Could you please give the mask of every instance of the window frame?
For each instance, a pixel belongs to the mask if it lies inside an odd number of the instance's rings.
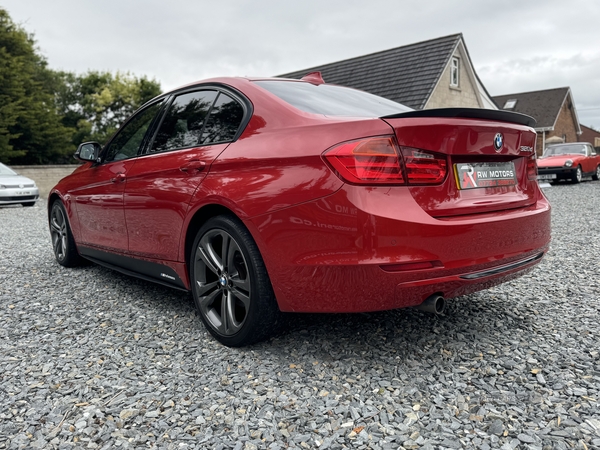
[[[450,82],[450,87],[455,88],[459,88],[460,86],[460,58],[456,56],[452,56],[451,59]],[[454,83],[454,74],[456,74],[456,83]]]
[[[155,127],[158,120],[164,113],[164,108],[167,103],[164,96],[160,96],[150,100],[144,104],[128,117],[111,137],[103,147],[100,153],[101,163],[99,164],[108,164],[121,161],[124,161],[141,156],[148,142],[150,136],[153,136]],[[158,111],[153,118],[148,128],[145,133],[140,145],[136,154],[124,159],[105,161],[106,154],[111,145],[125,127],[140,114],[144,112],[144,111],[162,101],[162,104]]]
[[[235,142],[241,135],[245,129],[253,113],[252,103],[239,91],[228,86],[213,83],[190,85],[164,95],[165,105],[161,110],[159,114],[159,120],[155,121],[150,139],[145,142],[142,150],[138,156],[153,155],[199,147]],[[150,151],[160,128],[166,115],[173,103],[176,97],[187,94],[202,91],[216,91],[217,94],[207,113],[207,118],[209,117],[213,109],[215,102],[219,99],[219,95],[222,93],[230,97],[241,105],[243,109],[243,116],[237,131],[232,139],[223,141],[213,142],[201,145],[194,145],[169,149],[161,151]]]

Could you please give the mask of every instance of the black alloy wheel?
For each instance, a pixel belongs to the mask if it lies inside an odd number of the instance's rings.
[[[275,332],[280,320],[280,314],[264,263],[252,236],[241,222],[233,216],[217,216],[207,221],[198,232],[193,246],[190,263],[190,277],[194,300],[200,316],[208,331],[222,344],[232,347],[244,346],[266,339]]]
[[[50,211],[49,222],[52,244],[55,257],[58,263],[66,267],[74,267],[83,264],[83,259],[78,253],[68,221],[67,214],[61,201],[56,199],[53,204]]]

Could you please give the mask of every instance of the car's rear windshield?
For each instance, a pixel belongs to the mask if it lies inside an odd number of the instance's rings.
[[[346,87],[325,84],[315,85],[307,82],[275,80],[262,80],[255,83],[298,109],[306,112],[331,116],[370,117],[379,117],[409,111],[413,110],[404,105],[372,94]]]

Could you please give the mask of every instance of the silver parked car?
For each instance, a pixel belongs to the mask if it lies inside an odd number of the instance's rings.
[[[21,204],[24,206],[33,206],[39,197],[39,190],[34,181],[18,174],[8,167],[0,163],[0,205]]]

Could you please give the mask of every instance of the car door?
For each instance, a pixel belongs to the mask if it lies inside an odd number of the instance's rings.
[[[138,153],[147,137],[148,132],[160,109],[162,101],[158,101],[140,111],[130,118],[103,150],[101,162],[92,166],[87,170],[79,172],[78,188],[72,191],[72,198],[75,203],[80,226],[81,242],[84,246],[90,246],[111,251],[126,252],[128,248],[128,238],[123,207],[123,197],[128,174],[135,163]]]
[[[202,89],[180,93],[173,98],[162,119],[155,136],[129,173],[124,198],[124,207],[129,239],[129,250],[133,255],[166,261],[177,261],[179,245],[183,224],[191,198],[217,156],[226,148],[236,135],[246,111],[243,103],[230,94],[214,89]]]
[[[581,169],[584,174],[588,172],[589,172],[589,167],[591,166],[590,161],[590,153],[589,149],[587,145],[584,144],[579,148],[582,149],[583,157],[579,156],[577,164],[581,165]],[[581,154],[581,150],[579,150],[580,152]]]

